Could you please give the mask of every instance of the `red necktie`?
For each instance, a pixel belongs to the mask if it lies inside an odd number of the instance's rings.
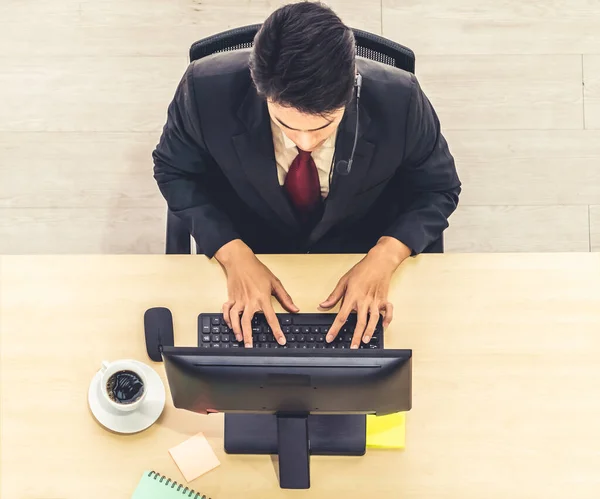
[[[311,222],[318,213],[322,203],[319,178],[316,166],[310,152],[308,152],[298,149],[299,153],[293,161],[285,178],[284,184],[284,188],[298,215],[302,223],[306,223]]]

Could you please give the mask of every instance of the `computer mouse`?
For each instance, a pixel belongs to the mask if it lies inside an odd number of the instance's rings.
[[[163,307],[155,307],[147,310],[144,315],[144,328],[147,353],[151,360],[158,362],[162,362],[162,348],[165,346],[174,346],[173,320],[171,311],[167,308]]]

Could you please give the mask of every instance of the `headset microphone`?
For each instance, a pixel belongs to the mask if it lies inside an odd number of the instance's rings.
[[[354,142],[351,154],[349,160],[341,160],[336,163],[336,170],[338,174],[345,176],[349,174],[353,163],[358,136],[359,126],[359,104],[362,82],[362,76],[357,73],[355,82],[356,92],[356,122],[355,131]]]

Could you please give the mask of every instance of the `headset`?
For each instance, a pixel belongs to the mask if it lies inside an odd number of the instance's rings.
[[[356,95],[356,122],[355,131],[354,142],[351,154],[349,160],[341,160],[336,163],[335,168],[337,173],[344,176],[348,175],[350,173],[352,165],[354,159],[355,151],[357,144],[358,135],[359,127],[359,103],[361,91],[362,83],[362,77],[358,72],[355,79]]]

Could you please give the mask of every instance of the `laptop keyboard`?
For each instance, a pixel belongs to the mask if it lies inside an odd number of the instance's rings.
[[[333,342],[327,343],[325,338],[337,314],[319,313],[298,314],[276,314],[287,341],[286,345],[279,345],[275,339],[269,326],[263,314],[255,314],[252,321],[253,347],[269,349],[350,349],[351,342],[356,322],[356,314],[351,314]],[[200,314],[198,319],[199,339],[199,347],[208,349],[215,348],[225,349],[230,348],[244,348],[244,342],[237,342],[232,329],[228,328],[221,314]],[[369,343],[365,344],[361,341],[359,349],[372,349],[383,348],[383,335],[382,318],[380,317],[375,331]]]

